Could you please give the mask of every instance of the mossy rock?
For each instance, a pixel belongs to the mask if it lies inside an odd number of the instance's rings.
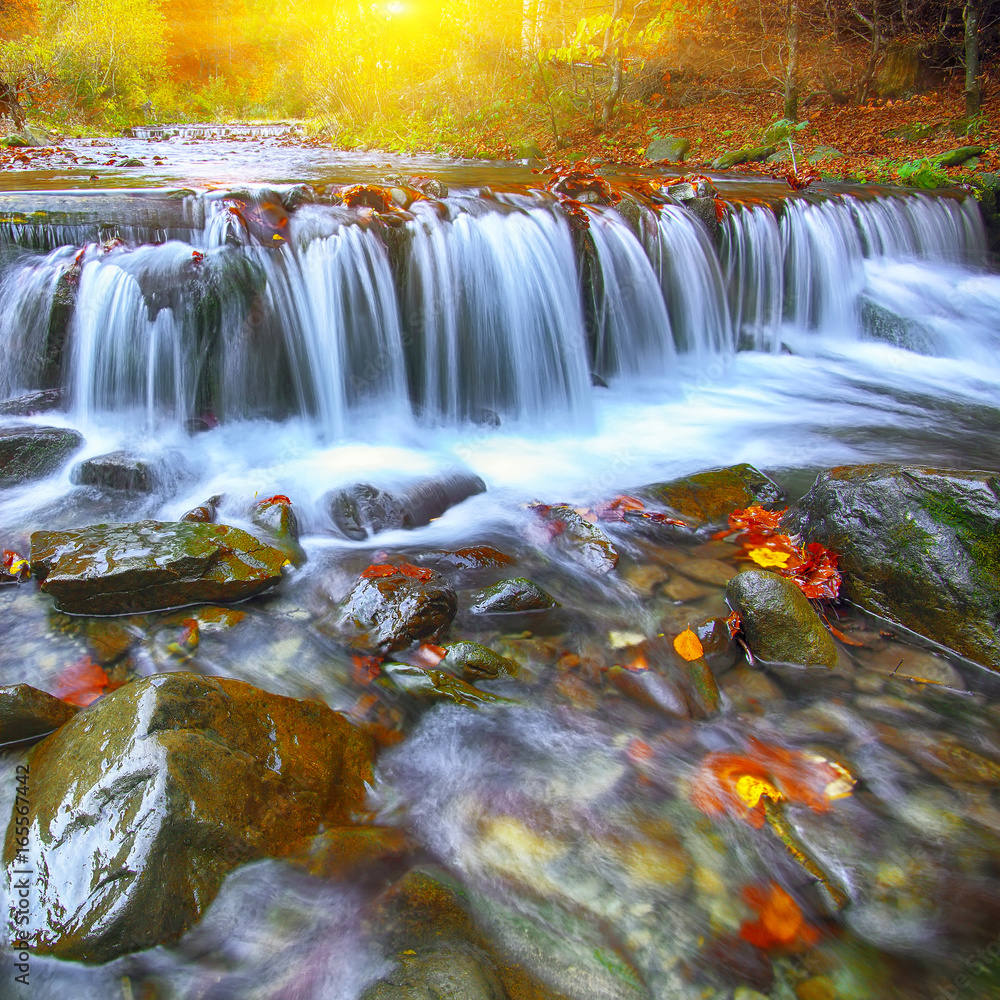
[[[266,856],[282,857],[301,849],[322,827],[348,824],[365,803],[366,783],[372,780],[372,741],[326,705],[276,696],[235,680],[174,673],[135,680],[74,717],[31,752],[29,813],[36,921],[23,929],[34,952],[73,961],[102,962],[176,939],[194,923],[219,890],[225,875],[239,864]],[[18,851],[13,817],[5,843],[5,863],[11,865]]]
[[[981,155],[985,152],[984,147],[978,146],[967,146],[960,147],[934,157],[934,161],[938,166],[945,167],[950,167],[959,166]]]
[[[931,137],[942,127],[936,124],[914,123],[888,129],[882,133],[887,138],[899,138],[907,141],[916,142]]]
[[[84,438],[77,432],[70,429],[29,425],[0,429],[0,487],[10,486],[45,477],[59,469],[70,455],[83,446]]]
[[[469,610],[476,614],[501,614],[544,611],[557,606],[557,602],[540,587],[528,578],[520,577],[499,582],[472,595],[472,604]]]
[[[288,560],[283,553],[233,526],[200,523],[144,521],[135,523],[94,525],[75,530],[34,532],[31,537],[30,561],[32,576],[42,581],[42,589],[53,596],[59,609],[71,614],[108,615],[145,612],[205,602],[220,603],[242,600],[278,584]]]
[[[821,474],[790,517],[789,527],[802,532],[807,541],[818,541],[838,553],[844,578],[843,595],[856,604],[991,669],[1000,670],[1000,474],[987,471],[957,471],[878,464],[834,468]]]
[[[793,582],[774,573],[762,570],[751,570],[734,576],[727,587],[727,599],[731,607],[741,616],[742,628],[747,644],[755,658],[767,663],[832,668],[837,662],[837,647],[807,598]]]
[[[755,504],[772,504],[782,500],[782,489],[763,473],[750,464],[743,464],[705,471],[670,481],[644,486],[637,491],[639,496],[663,506],[690,526],[687,530],[676,526],[663,525],[662,530],[672,534],[708,534],[726,526],[731,512]]]
[[[724,153],[713,162],[712,168],[718,170],[726,170],[743,163],[762,162],[777,151],[777,147],[772,145],[757,147],[749,147]]]
[[[652,163],[670,162],[675,163],[683,162],[691,146],[690,140],[684,137],[664,136],[656,139],[648,146],[645,152],[646,159]]]
[[[462,676],[467,682],[482,679],[492,680],[504,675],[513,676],[519,672],[519,665],[514,661],[500,655],[490,648],[471,641],[462,641],[445,646],[446,656],[440,665],[445,669]]]

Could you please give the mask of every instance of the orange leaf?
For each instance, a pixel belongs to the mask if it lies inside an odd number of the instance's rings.
[[[777,883],[771,882],[766,891],[756,887],[748,887],[743,894],[745,901],[758,915],[758,920],[745,922],[740,928],[740,937],[761,949],[779,949],[789,951],[800,951],[816,942],[819,937],[818,929],[808,924],[795,900]]]
[[[433,571],[428,568],[415,566],[411,564],[404,562],[398,568],[403,575],[416,580],[425,581],[430,580],[433,575]]]
[[[291,501],[287,496],[279,494],[259,501],[255,504],[256,509],[278,504],[287,506],[291,506]]]
[[[397,567],[387,564],[374,564],[369,566],[359,575],[365,579],[371,579],[387,577],[394,575],[398,572]]]
[[[673,645],[675,650],[681,657],[687,661],[694,661],[704,656],[704,649],[701,642],[695,633],[689,629],[687,629],[674,638]]]
[[[73,705],[86,707],[100,697],[111,684],[107,674],[102,667],[92,662],[88,655],[68,667],[61,673],[56,683],[55,696]],[[111,687],[121,686],[116,684]]]

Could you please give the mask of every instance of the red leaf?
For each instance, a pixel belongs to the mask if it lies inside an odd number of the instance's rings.
[[[374,564],[369,566],[360,574],[363,579],[373,579],[387,577],[395,575],[398,571],[397,567],[387,564]]]
[[[60,675],[56,683],[55,696],[71,704],[83,707],[88,706],[103,694],[107,688],[113,689],[121,685],[111,683],[106,672],[97,664],[91,662],[89,655],[67,667]]]

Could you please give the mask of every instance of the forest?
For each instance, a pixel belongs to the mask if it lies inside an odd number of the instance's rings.
[[[62,128],[119,129],[147,121],[308,120],[312,129],[345,146],[381,145],[469,152],[470,138],[495,156],[523,144],[568,146],[577,129],[599,137],[636,117],[703,105],[713,99],[757,102],[775,118],[795,119],[824,103],[841,109],[943,91],[963,97],[967,116],[974,117],[994,85],[991,73],[997,42],[998,0],[617,0],[501,0],[486,7],[466,0],[385,0],[373,3],[333,0],[284,3],[244,0],[4,0],[0,5],[0,78],[5,112]]]

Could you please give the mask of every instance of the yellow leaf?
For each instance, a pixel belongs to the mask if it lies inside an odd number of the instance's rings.
[[[782,568],[786,567],[788,562],[791,557],[791,553],[785,552],[780,552],[765,548],[753,548],[748,551],[749,556],[754,562],[763,567],[778,567]]]
[[[689,629],[681,633],[674,639],[673,644],[677,653],[687,661],[692,661],[701,658],[704,654],[704,650],[702,644],[695,633]]]
[[[783,797],[780,791],[770,782],[765,779],[744,773],[736,780],[736,792],[746,805],[752,809],[756,807],[762,797],[766,797],[775,802],[780,801]]]

